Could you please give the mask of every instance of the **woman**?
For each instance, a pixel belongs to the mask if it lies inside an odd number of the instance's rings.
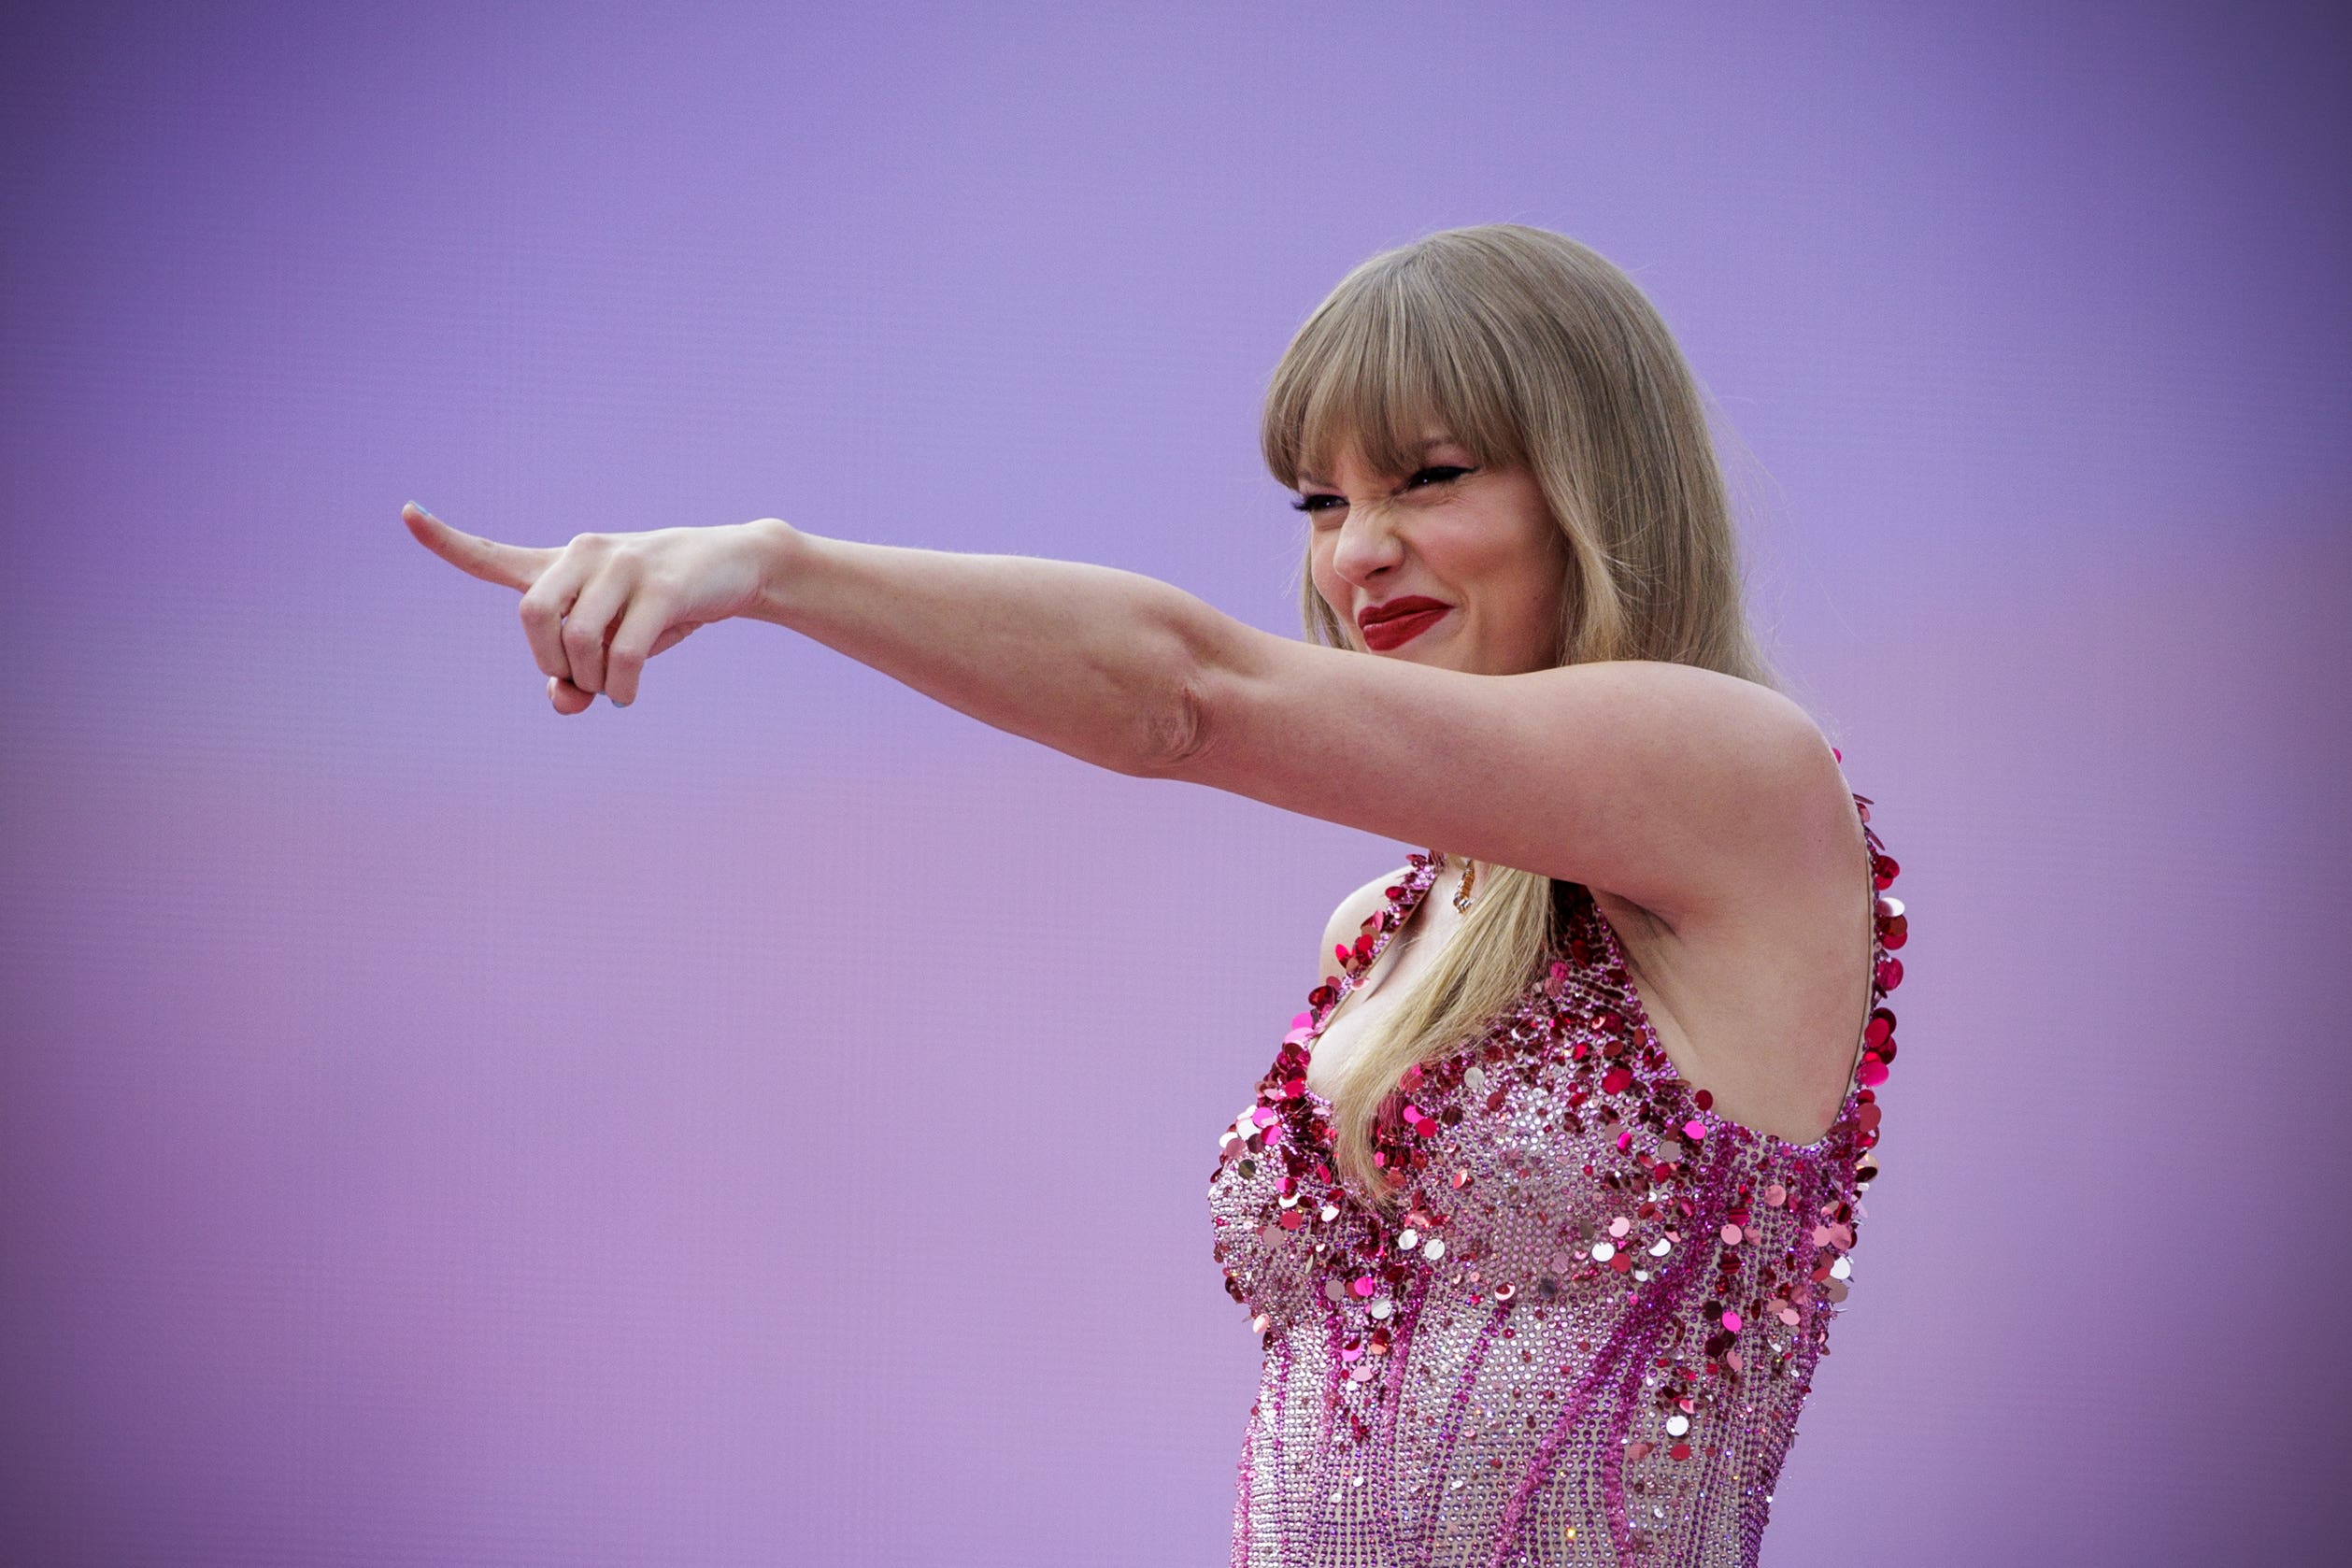
[[[634,700],[644,662],[710,621],[746,615],[794,629],[988,723],[1127,775],[1193,781],[1433,848],[1341,902],[1323,938],[1314,988],[1251,1103],[1225,1133],[1209,1191],[1217,1257],[1266,1347],[1260,1396],[1247,1422],[1233,1532],[1235,1563],[1753,1563],[1777,1474],[1846,1278],[1891,1036],[1903,915],[1882,891],[1895,874],[1818,728],[1772,686],[1741,612],[1734,537],[1694,384],[1663,323],[1630,279],[1586,247],[1547,231],[1500,224],[1442,233],[1365,262],[1313,313],[1276,368],[1264,412],[1263,455],[1306,515],[1305,643],[1266,635],[1157,580],[1081,563],[912,550],[818,537],[773,518],[730,527],[579,535],[562,549],[522,549],[462,535],[411,506],[411,531],[455,565],[522,591],[522,623],[559,712]]]

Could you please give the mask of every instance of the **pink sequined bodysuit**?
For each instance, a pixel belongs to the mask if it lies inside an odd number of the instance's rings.
[[[1715,1116],[1710,1094],[1681,1080],[1646,1019],[1616,936],[1586,889],[1565,884],[1561,932],[1540,983],[1461,1050],[1405,1074],[1375,1131],[1383,1168],[1401,1173],[1400,1201],[1383,1214],[1333,1175],[1326,1102],[1305,1085],[1307,1057],[1320,1030],[1440,875],[1443,857],[1418,853],[1333,976],[1311,995],[1250,1105],[1226,1133],[1209,1190],[1217,1261],[1265,1344],[1260,1391],[1246,1425],[1233,1535],[1236,1568],[1555,1564],[1753,1568],[1776,1479],[1846,1283],[1880,1115],[1874,1092],[1896,1051],[1887,995],[1900,983],[1906,918],[1886,890],[1896,875],[1859,795],[1874,905],[1872,996],[1854,1076],[1834,1124],[1817,1143],[1796,1146]]]

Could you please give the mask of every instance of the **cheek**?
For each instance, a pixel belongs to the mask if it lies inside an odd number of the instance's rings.
[[[1536,543],[1496,520],[1476,520],[1474,525],[1452,530],[1426,554],[1431,565],[1446,580],[1518,607],[1531,595],[1541,591],[1546,576],[1557,572],[1544,561]]]
[[[1532,657],[1554,638],[1562,602],[1565,547],[1555,533],[1532,531],[1518,520],[1504,520],[1495,526],[1458,538],[1447,563],[1457,581],[1475,584],[1479,596],[1496,612],[1485,631],[1490,637],[1498,637],[1514,647],[1514,657]]]

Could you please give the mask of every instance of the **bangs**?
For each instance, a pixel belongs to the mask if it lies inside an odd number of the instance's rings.
[[[1466,447],[1479,463],[1516,464],[1523,456],[1523,441],[1504,361],[1484,321],[1459,297],[1449,299],[1400,258],[1381,257],[1345,279],[1296,335],[1271,379],[1262,426],[1262,451],[1268,469],[1281,484],[1296,491],[1307,475],[1328,483],[1342,454],[1352,449],[1375,473],[1401,478],[1421,467],[1426,438],[1441,434]]]

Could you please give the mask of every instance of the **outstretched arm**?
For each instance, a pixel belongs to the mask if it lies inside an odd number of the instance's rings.
[[[1200,783],[1392,838],[1602,887],[1670,920],[1760,902],[1779,879],[1853,855],[1851,808],[1827,741],[1797,705],[1760,685],[1676,663],[1613,662],[1507,676],[1468,674],[1274,636],[1222,614],[1190,593],[1136,574],[1058,561],[909,549],[821,538],[764,519],[771,555],[754,616],[798,631],[990,724],[1124,773]]]
[[[561,549],[517,547],[463,534],[413,507],[405,520],[422,544],[473,575],[520,589],[523,627],[559,709],[577,713],[602,690],[622,705],[634,698],[644,661],[712,620],[747,616],[794,629],[982,721],[1120,773],[1202,783],[1326,820],[1607,890],[1677,925],[1689,916],[1760,909],[1776,883],[1857,855],[1850,803],[1827,742],[1796,704],[1750,682],[1677,663],[1620,661],[1505,676],[1468,674],[1274,636],[1224,615],[1191,594],[1135,573],[1060,561],[912,549],[818,537],[773,518],[728,527],[579,535]]]

